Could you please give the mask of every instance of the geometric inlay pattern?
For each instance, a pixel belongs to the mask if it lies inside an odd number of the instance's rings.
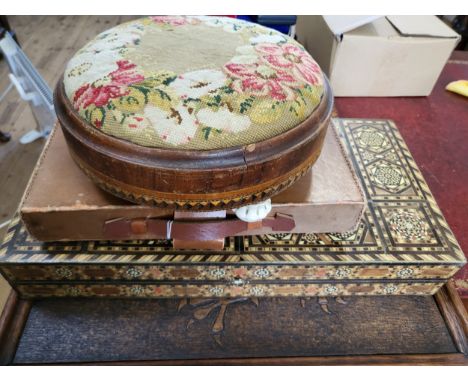
[[[406,189],[409,185],[409,181],[401,167],[388,162],[384,160],[378,160],[373,163],[368,168],[371,179],[375,185],[384,189],[392,193],[397,193],[402,191]]]
[[[433,239],[433,235],[426,221],[413,211],[410,211],[402,209],[395,209],[388,217],[388,222],[392,235],[397,242],[410,243],[416,242],[420,243],[436,243]]]
[[[360,147],[376,153],[380,153],[386,150],[390,147],[390,142],[388,138],[385,133],[378,129],[372,126],[362,126],[356,133],[357,142],[359,143]]]
[[[38,242],[28,235],[19,219],[14,220],[0,249],[0,271],[25,296],[55,296],[80,295],[188,297],[253,296],[288,296],[386,294],[422,294],[433,293],[465,263],[465,257],[439,209],[422,175],[394,124],[384,120],[335,119],[334,126],[348,155],[367,198],[368,207],[355,231],[342,233],[300,234],[287,233],[226,238],[225,250],[217,251],[174,250],[168,240],[109,242],[105,241],[45,243]]]

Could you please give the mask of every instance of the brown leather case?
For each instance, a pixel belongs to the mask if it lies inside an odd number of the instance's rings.
[[[137,203],[163,208],[171,207],[178,210],[199,211],[225,210],[251,204],[268,199],[286,189],[299,180],[314,164],[320,155],[333,107],[333,96],[327,80],[324,78],[324,92],[319,104],[312,114],[295,127],[275,136],[255,143],[214,150],[177,150],[146,147],[127,142],[103,133],[86,122],[77,114],[66,95],[62,81],[58,82],[54,96],[55,110],[71,154],[78,166],[101,188],[121,198]]]
[[[21,216],[30,234],[41,241],[128,239],[152,239],[165,238],[167,222],[174,218],[174,210],[133,204],[104,192],[82,173],[70,156],[61,129],[55,128],[40,158],[26,191],[21,208]],[[231,211],[227,211],[227,220],[217,220],[217,224],[230,224],[237,227],[229,232],[233,235],[264,234],[273,232],[295,232],[299,233],[340,232],[351,230],[355,227],[361,216],[365,205],[365,198],[352,168],[334,130],[331,125],[326,136],[322,153],[311,171],[291,187],[273,198],[273,210],[263,224],[241,226],[239,223],[234,224],[235,214]],[[126,230],[124,235],[114,234],[108,229],[109,223],[115,221],[123,222],[134,229]],[[225,227],[216,226],[219,232],[224,232]],[[196,221],[190,221],[192,231]],[[148,225],[157,229],[146,229]]]

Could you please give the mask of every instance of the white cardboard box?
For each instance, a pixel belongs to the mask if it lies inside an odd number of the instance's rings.
[[[335,96],[424,96],[429,95],[453,49],[459,40],[460,36],[434,16],[298,16],[296,34],[298,41],[304,45],[328,76]]]

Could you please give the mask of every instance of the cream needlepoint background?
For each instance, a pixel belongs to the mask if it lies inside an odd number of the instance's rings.
[[[279,135],[298,125],[314,112],[323,95],[323,76],[319,67],[306,50],[295,40],[274,30],[244,21],[221,17],[195,16],[159,16],[144,18],[123,24],[101,33],[76,53],[67,66],[64,76],[64,87],[72,108],[90,125],[106,134],[144,146],[177,149],[211,150],[251,144]]]

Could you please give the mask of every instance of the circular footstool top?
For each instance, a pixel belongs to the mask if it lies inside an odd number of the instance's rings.
[[[210,202],[199,203],[210,198],[221,207],[242,205],[249,201],[266,199],[263,176],[275,178],[294,175],[312,162],[310,151],[304,156],[276,169],[283,173],[274,175],[268,168],[269,158],[291,150],[301,141],[306,142],[319,135],[318,127],[327,119],[331,105],[328,84],[318,65],[301,45],[288,36],[256,24],[224,17],[192,16],[155,16],[132,21],[110,29],[98,35],[75,54],[66,67],[63,79],[56,89],[56,109],[73,156],[83,170],[104,188],[132,201],[184,207],[189,202],[198,209],[213,208]],[[177,178],[190,173],[195,176],[191,186]],[[249,165],[255,163],[264,175],[249,171]],[[232,181],[223,181],[223,171]],[[301,134],[295,128],[305,125]],[[108,164],[102,157],[112,158]],[[251,186],[256,186],[255,190],[247,190]],[[245,155],[250,152],[250,162]]]

